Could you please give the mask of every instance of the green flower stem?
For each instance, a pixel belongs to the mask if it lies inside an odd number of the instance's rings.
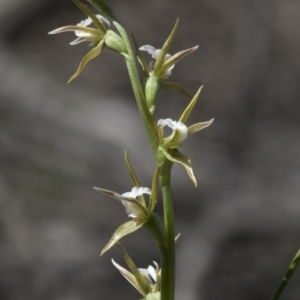
[[[171,182],[170,184],[171,176],[171,171],[173,163],[167,160],[165,160],[162,166],[160,174],[160,180],[162,191],[163,201],[164,215],[165,231],[166,241],[166,245],[168,253],[167,257],[168,261],[168,272],[164,273],[164,269],[162,269],[162,275],[161,298],[163,300],[173,300],[175,293],[175,261],[176,257],[175,252],[175,242],[174,219],[174,212],[171,191]]]
[[[127,53],[128,54],[124,55],[128,71],[134,94],[137,103],[138,109],[142,119],[143,123],[149,139],[151,147],[155,157],[157,156],[158,142],[158,137],[157,128],[152,116],[147,105],[145,100],[142,86],[140,80],[137,67],[135,54],[132,48],[130,40],[126,31],[111,8],[106,4],[106,1],[102,0],[88,0],[91,4],[101,11],[102,13],[110,18],[122,37],[124,42],[127,49]]]
[[[285,289],[285,288],[289,282],[293,275],[296,269],[300,263],[300,249],[299,249],[296,255],[293,259],[280,284],[272,299],[273,300],[278,300]]]

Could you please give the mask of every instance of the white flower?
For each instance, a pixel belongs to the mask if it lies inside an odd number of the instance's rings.
[[[153,46],[149,45],[144,45],[139,48],[139,50],[144,51],[146,51],[150,56],[156,60],[158,58],[159,54],[161,51],[161,49],[155,49]],[[164,79],[167,79],[171,74],[172,72],[170,71],[174,68],[175,64],[172,64],[168,69],[165,74]],[[164,61],[168,61],[167,60],[172,57],[171,56],[170,54],[166,54],[165,57]],[[153,69],[154,63],[154,61],[150,61],[149,64],[150,69]]]
[[[158,125],[159,127],[163,127],[167,126],[173,130],[170,140],[172,140],[175,135],[176,133],[177,135],[177,141],[180,142],[184,141],[187,138],[188,134],[188,129],[186,125],[179,121],[174,121],[169,118],[167,119],[161,119],[158,121]]]
[[[141,210],[140,207],[135,204],[135,203],[124,200],[121,199],[121,202],[123,206],[124,206],[129,217],[135,218],[139,216],[141,214]],[[127,192],[122,194],[121,196],[124,198],[128,198],[130,199],[135,198],[144,194],[146,194],[150,195],[151,193],[150,189],[148,188],[142,187],[136,188],[138,187],[133,187],[131,191],[132,192]]]
[[[75,34],[78,38],[71,42],[70,45],[75,45],[85,41],[92,42],[93,42],[93,37],[95,36],[91,33],[83,31],[79,29],[74,31]],[[91,18],[89,16],[88,18],[78,23],[76,26],[81,27],[85,27],[89,26],[93,22]],[[110,23],[108,19],[99,14],[98,14],[96,15],[95,15],[97,19],[106,22],[109,26],[110,24]]]
[[[126,280],[130,283],[144,296],[160,291],[160,280],[161,282],[160,275],[160,269],[158,264],[154,261],[155,268],[151,265],[146,269],[140,268],[136,269],[136,267],[133,262],[129,258],[127,253],[125,252],[125,259],[131,271],[131,272],[127,271],[126,269],[122,267],[118,264],[112,259],[112,263]],[[138,276],[137,273],[132,271],[138,271],[143,277]],[[135,273],[136,277],[132,274]],[[122,247],[123,251],[125,251],[123,248]],[[153,299],[155,298],[150,298]]]
[[[157,281],[157,277],[159,270],[159,265],[154,261],[153,261],[155,268],[154,267],[150,265],[147,269],[142,268],[138,268],[139,272],[145,277],[150,285],[151,285]]]

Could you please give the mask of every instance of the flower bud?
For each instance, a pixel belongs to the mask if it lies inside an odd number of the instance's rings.
[[[148,108],[152,114],[154,113],[156,98],[158,94],[160,87],[160,83],[157,77],[150,75],[150,77],[146,78],[144,86],[145,96]]]
[[[104,40],[105,44],[108,48],[121,54],[126,53],[127,53],[127,50],[124,42],[122,38],[116,33],[114,31],[108,30],[106,33]]]

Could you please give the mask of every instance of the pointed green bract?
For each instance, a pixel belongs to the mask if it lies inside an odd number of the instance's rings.
[[[98,44],[98,45],[85,55],[81,62],[80,63],[78,68],[75,74],[69,79],[68,83],[69,83],[77,77],[79,76],[82,71],[89,61],[90,61],[99,55],[102,51],[104,43],[103,40]]]

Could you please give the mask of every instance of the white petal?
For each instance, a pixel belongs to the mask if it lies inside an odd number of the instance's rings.
[[[158,126],[164,127],[167,126],[173,130],[173,136],[175,133],[175,131],[179,132],[179,142],[180,142],[186,139],[188,135],[188,129],[186,125],[181,122],[177,121],[174,121],[169,118],[167,119],[160,119],[158,122]]]
[[[149,188],[142,187],[136,188],[138,187],[133,187],[131,191],[132,192],[127,192],[122,194],[123,197],[134,198],[135,198],[144,194],[149,194],[150,196],[151,192]]]
[[[156,273],[156,269],[152,266],[150,265],[147,270],[148,270],[148,272],[150,276],[154,281],[155,283],[157,279]]]
[[[129,217],[134,218],[139,217],[142,212],[140,208],[138,206],[131,202],[123,200],[121,200],[122,205],[125,207],[125,210]]]
[[[142,45],[139,49],[139,50],[148,52],[149,55],[150,53],[151,57],[155,52],[156,50],[153,46],[149,45],[144,45],[143,47]]]
[[[86,27],[92,23],[92,20],[89,16],[87,19],[83,20],[77,24],[77,26],[84,27]]]

